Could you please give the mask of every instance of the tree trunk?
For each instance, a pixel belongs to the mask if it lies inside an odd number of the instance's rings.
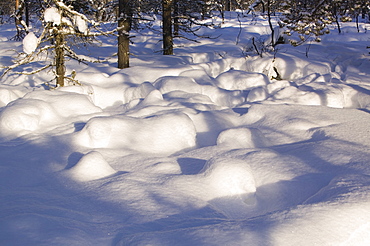
[[[64,57],[64,36],[62,32],[60,27],[58,27],[58,29],[55,33],[55,53],[56,51],[55,57],[56,75],[57,75],[56,79],[58,88],[59,87],[63,87],[64,85],[65,71],[65,67],[64,62],[65,64]]]
[[[207,14],[207,2],[204,0],[201,2],[203,4],[201,5],[202,7],[201,19],[204,20]]]
[[[122,69],[124,68],[128,68],[129,66],[129,33],[131,29],[131,24],[132,12],[130,4],[130,0],[119,0],[118,23],[119,30],[118,33],[118,68]]]
[[[271,44],[274,48],[276,44],[275,43],[276,39],[275,41],[275,33],[274,28],[272,24],[271,17],[271,1],[269,0],[267,2],[267,9],[268,21],[271,32]]]
[[[338,29],[338,33],[341,34],[341,27],[339,21],[339,19],[336,15],[335,17],[335,21]]]
[[[162,0],[162,15],[163,35],[163,55],[173,55],[173,45],[172,24],[172,0]]]
[[[225,3],[226,6],[225,7],[226,11],[231,11],[231,0],[226,0],[226,5]]]
[[[178,0],[172,0],[174,1],[173,3],[174,11],[173,9],[174,15],[174,35],[177,36],[179,35],[179,6]]]
[[[17,11],[19,7],[19,0],[15,0],[15,10]]]
[[[19,12],[18,14],[20,4],[19,0],[16,0],[15,3],[15,23],[17,27],[18,29],[18,27],[21,23],[21,18],[22,18],[20,14]]]
[[[29,28],[29,5],[28,0],[25,0],[24,5],[25,3],[25,19],[27,27]]]
[[[24,36],[24,32],[23,31],[21,22],[22,20],[22,13],[23,9],[21,8],[20,10],[20,4],[19,0],[16,0],[15,3],[15,15],[14,13],[15,19],[15,24],[17,32],[17,35],[13,38],[16,40],[22,40]]]

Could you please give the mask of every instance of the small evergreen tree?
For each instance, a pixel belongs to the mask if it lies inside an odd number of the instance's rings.
[[[300,41],[292,41],[292,45],[298,45],[303,42],[309,37],[314,36],[318,42],[320,40],[320,36],[329,33],[328,25],[334,23],[337,25],[338,32],[341,33],[341,29],[340,22],[351,21],[353,17],[357,17],[363,8],[369,5],[368,0],[354,0],[350,1],[344,0],[333,0],[335,1],[323,0],[302,1],[294,0],[280,0],[280,6],[284,14],[283,21],[288,29],[287,34],[294,32],[299,34]]]
[[[73,45],[77,40],[81,40],[83,42],[90,42],[95,37],[99,35],[108,35],[114,33],[115,29],[110,32],[102,32],[94,21],[89,20],[85,15],[73,9],[73,6],[65,4],[63,1],[51,0],[51,4],[44,10],[43,19],[43,29],[38,38],[34,33],[30,32],[24,39],[24,54],[11,66],[6,69],[2,76],[3,76],[11,70],[22,65],[37,61],[38,56],[46,52],[52,52],[53,58],[52,62],[37,70],[22,74],[33,74],[48,68],[52,67],[55,74],[56,86],[59,87],[66,85],[66,79],[74,83],[78,83],[74,78],[74,74],[67,76],[65,66],[65,56],[82,62],[87,61],[76,53],[73,49]]]

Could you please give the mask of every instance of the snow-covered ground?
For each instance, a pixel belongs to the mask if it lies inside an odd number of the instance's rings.
[[[199,34],[219,37],[215,39],[201,39],[196,43],[184,39],[176,41],[175,56],[162,56],[160,37],[156,32],[142,31],[133,38],[131,67],[123,70],[116,69],[115,41],[107,39],[101,46],[90,48],[91,56],[109,59],[105,62],[86,65],[72,60],[67,63],[67,74],[74,69],[81,84],[52,90],[45,89],[53,74],[45,72],[32,75],[7,74],[0,83],[0,245],[256,245],[260,246],[291,245],[370,245],[370,57],[366,48],[370,43],[370,24],[362,23],[358,34],[355,23],[344,23],[340,35],[334,30],[319,43],[312,42],[298,47],[282,44],[277,46],[277,52],[264,53],[262,58],[254,54],[251,38],[261,41],[268,38],[269,30],[267,20],[246,18],[239,20],[229,13],[223,28],[201,29]],[[22,42],[7,41],[15,32],[12,26],[1,25],[0,30],[1,48],[0,65],[10,65],[15,50],[22,51]],[[21,68],[27,72],[42,65],[34,63]]]

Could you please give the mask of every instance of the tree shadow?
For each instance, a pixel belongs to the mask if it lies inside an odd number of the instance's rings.
[[[319,173],[310,173],[293,178],[290,180],[283,180],[258,187],[255,196],[258,202],[254,203],[249,203],[244,200],[246,197],[242,195],[219,197],[212,200],[208,201],[206,206],[198,209],[190,209],[186,211],[175,214],[142,224],[133,224],[121,227],[113,240],[111,245],[144,245],[148,244],[161,245],[226,245],[231,244],[235,245],[253,241],[253,245],[261,245],[272,246],[274,239],[274,232],[280,224],[270,216],[274,213],[281,211],[288,211],[303,203],[331,181],[331,176]],[[159,203],[171,206],[178,206],[175,204],[170,204],[170,201],[157,196],[153,199]],[[192,158],[183,158],[185,162],[191,161]],[[192,159],[196,162],[201,160]]]
[[[257,245],[272,246],[271,239],[269,235],[270,229],[273,225],[262,220],[250,219],[243,220],[235,219],[227,219],[212,208],[208,206],[200,209],[191,211],[185,214],[178,214],[161,219],[141,225],[133,225],[129,228],[122,228],[120,233],[118,233],[112,241],[112,246],[123,245],[161,245],[165,246],[174,245],[227,245],[253,241],[253,245]]]

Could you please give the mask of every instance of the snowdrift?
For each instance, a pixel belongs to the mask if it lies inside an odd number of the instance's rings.
[[[356,28],[354,23],[347,23],[341,36],[333,32],[320,42],[294,47],[284,44],[278,45],[276,54],[264,53],[262,58],[251,52],[247,53],[250,37],[265,38],[268,22],[261,20],[252,26],[250,16],[240,21],[231,15],[225,28],[201,30],[215,35],[224,34],[220,38],[192,43],[186,40],[176,40],[175,56],[162,56],[155,53],[159,38],[152,32],[144,31],[133,38],[131,67],[124,70],[115,69],[116,60],[105,53],[108,62],[88,66],[69,61],[66,72],[75,70],[81,85],[45,90],[45,84],[51,76],[46,71],[30,76],[9,73],[0,83],[0,245],[291,245],[370,245],[370,58],[366,49],[370,35],[365,32],[349,32]],[[5,25],[1,34],[2,43],[1,62],[10,64],[8,47],[13,46],[21,52],[21,42],[6,41]],[[103,46],[114,53],[116,48],[107,44]]]

